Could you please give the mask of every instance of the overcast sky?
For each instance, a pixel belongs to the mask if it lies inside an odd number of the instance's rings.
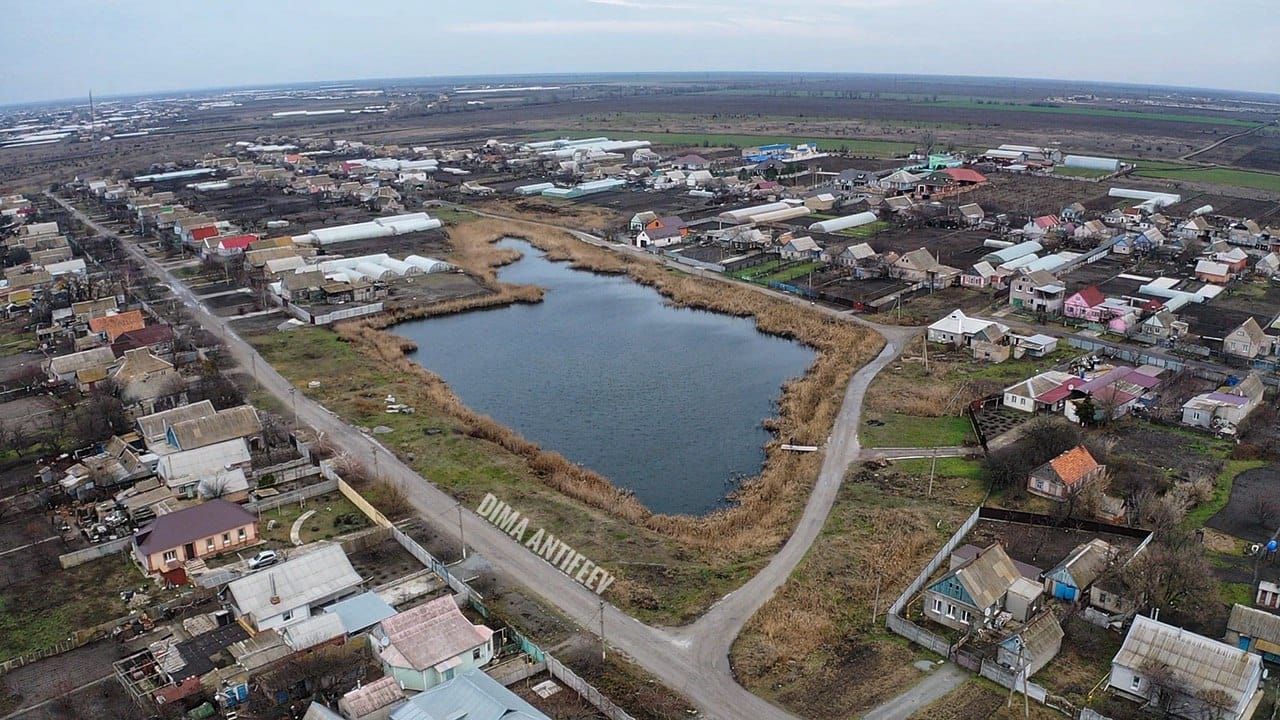
[[[96,95],[324,80],[471,74],[707,70],[871,72],[1011,76],[1160,84],[1280,92],[1280,16],[1274,0],[1068,0],[494,0],[217,0],[52,0],[11,3],[4,15],[5,53],[0,78],[0,104]]]

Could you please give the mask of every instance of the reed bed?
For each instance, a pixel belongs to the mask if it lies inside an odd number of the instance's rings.
[[[469,435],[491,442],[524,459],[541,482],[573,499],[660,534],[708,558],[733,559],[769,551],[784,542],[821,466],[820,453],[797,454],[780,450],[780,439],[767,443],[763,472],[738,488],[730,507],[701,517],[656,514],[607,479],[529,441],[495,421],[466,407],[441,378],[405,358],[404,340],[385,329],[401,321],[517,302],[540,302],[540,288],[496,283],[495,268],[513,261],[518,254],[492,244],[503,237],[520,237],[547,254],[549,259],[569,261],[575,268],[604,273],[626,273],[636,281],[653,287],[673,305],[753,318],[761,331],[805,343],[818,352],[806,375],[783,385],[777,416],[766,425],[780,437],[820,445],[830,432],[851,374],[877,354],[883,341],[874,333],[738,286],[695,279],[653,263],[625,257],[582,242],[562,230],[516,221],[480,220],[451,229],[452,261],[486,283],[493,293],[394,312],[337,325],[339,335],[372,358],[420,381],[416,394],[453,417]]]

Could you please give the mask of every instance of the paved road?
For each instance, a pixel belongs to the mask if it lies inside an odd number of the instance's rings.
[[[462,526],[469,547],[553,605],[583,628],[596,632],[602,612],[607,642],[624,653],[665,684],[687,696],[708,718],[772,720],[795,717],[739,686],[729,665],[729,647],[746,622],[790,576],[824,525],[847,467],[860,456],[857,432],[863,397],[870,382],[921,329],[875,326],[835,309],[814,305],[814,309],[847,318],[878,330],[887,340],[881,353],[852,377],[825,454],[819,478],[793,534],[766,567],[742,587],[721,599],[701,619],[689,626],[672,629],[650,627],[621,612],[469,511],[463,514]],[[266,362],[255,362],[256,351],[229,328],[226,319],[210,314],[181,282],[127,239],[121,243],[146,269],[171,287],[202,327],[224,338],[228,354],[243,368],[255,367],[258,383],[287,407],[296,407],[297,417],[367,467],[378,467],[382,476],[403,486],[414,507],[441,531],[454,536],[457,526],[456,501],[401,462],[371,436],[365,435],[299,392]],[[118,235],[112,229],[96,222],[68,202],[49,196],[102,235]],[[617,249],[615,245],[585,233],[573,233],[584,240]],[[786,301],[808,306],[808,301],[761,289]]]

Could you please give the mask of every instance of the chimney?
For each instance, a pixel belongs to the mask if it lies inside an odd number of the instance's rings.
[[[281,599],[278,594],[275,580],[273,574],[269,574],[269,579],[271,591],[270,604],[277,605],[281,603]]]

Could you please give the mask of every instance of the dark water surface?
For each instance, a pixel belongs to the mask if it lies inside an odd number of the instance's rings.
[[[770,438],[760,422],[773,414],[784,380],[802,375],[815,356],[810,347],[756,332],[753,321],[707,312],[667,307],[658,292],[628,279],[573,270],[564,263],[551,263],[526,242],[507,239],[499,245],[519,249],[525,257],[498,272],[503,281],[542,286],[546,291],[544,302],[409,322],[396,327],[395,332],[416,341],[419,349],[410,358],[443,377],[466,405],[513,429],[544,448],[555,451],[633,491],[645,505],[657,512],[702,514],[722,504],[737,478],[758,474],[764,459],[762,445]]]

